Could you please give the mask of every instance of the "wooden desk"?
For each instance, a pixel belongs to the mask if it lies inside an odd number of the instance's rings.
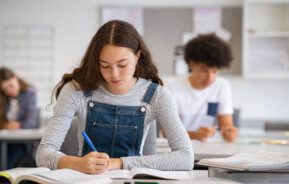
[[[7,148],[7,144],[10,143],[32,143],[36,141],[40,141],[42,137],[44,130],[45,129],[20,129],[18,130],[0,130],[0,138],[1,150],[0,169],[2,170],[6,170],[7,168],[7,152],[8,152]]]

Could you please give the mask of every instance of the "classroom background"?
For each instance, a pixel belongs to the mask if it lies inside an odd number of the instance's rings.
[[[91,37],[100,26],[103,20],[118,11],[124,17],[130,19],[136,23],[139,30],[142,34],[152,53],[161,75],[165,81],[171,80],[175,77],[177,72],[182,73],[182,68],[176,72],[176,62],[178,55],[177,47],[182,45],[185,37],[193,33],[197,33],[207,29],[210,30],[213,25],[221,28],[220,34],[227,38],[233,49],[234,59],[230,69],[222,71],[221,75],[228,79],[232,85],[234,107],[240,110],[240,126],[263,126],[263,122],[282,123],[289,123],[289,20],[289,1],[265,1],[268,3],[251,3],[241,0],[218,0],[212,1],[208,0],[202,1],[195,0],[165,1],[160,0],[138,1],[126,0],[122,1],[86,0],[82,1],[72,0],[55,0],[49,1],[27,0],[0,0],[0,65],[10,67],[33,84],[38,92],[38,105],[41,110],[41,119],[47,119],[51,114],[51,110],[45,108],[50,102],[50,95],[53,88],[60,79],[63,73],[71,71],[79,63]],[[268,22],[254,19],[262,15]],[[204,17],[206,25],[198,24]]]

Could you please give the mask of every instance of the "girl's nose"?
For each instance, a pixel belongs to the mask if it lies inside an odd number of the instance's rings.
[[[119,75],[119,71],[117,67],[112,67],[111,72],[111,76],[114,77],[118,76]]]

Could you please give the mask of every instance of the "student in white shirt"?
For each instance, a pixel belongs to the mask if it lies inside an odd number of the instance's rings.
[[[227,142],[232,142],[236,139],[237,129],[234,125],[232,116],[233,112],[232,101],[232,97],[230,85],[227,80],[218,76],[219,70],[229,66],[233,58],[231,52],[230,46],[214,34],[206,34],[204,35],[200,35],[187,43],[185,47],[185,59],[191,71],[190,75],[181,81],[175,81],[169,85],[178,109],[179,116],[191,139],[195,139],[204,141],[213,136],[217,126],[215,122],[218,122],[223,137]]]

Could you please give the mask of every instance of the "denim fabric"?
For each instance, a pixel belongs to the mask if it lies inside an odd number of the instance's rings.
[[[219,103],[217,102],[208,102],[208,108],[207,115],[213,116],[217,116],[216,115],[218,111],[218,109]]]
[[[143,136],[143,129],[146,110],[145,106],[123,106],[113,105],[101,103],[94,101],[88,101],[87,107],[86,132],[96,148],[98,152],[104,152],[108,154],[111,158],[116,158],[130,156],[138,156],[140,153],[140,148]],[[144,96],[143,101],[149,104],[158,85],[154,83],[151,83],[146,92]],[[83,151],[82,155],[85,155],[91,151],[92,151],[84,141]],[[84,97],[89,97],[93,94],[90,92],[84,92]]]
[[[21,92],[17,98],[19,105],[19,111],[17,117],[17,122],[18,120],[21,124],[21,128],[25,129],[29,129],[36,128],[38,127],[37,117],[36,95],[35,91],[32,87],[29,87],[26,92]],[[9,102],[6,106],[7,111],[9,110],[10,106]]]

